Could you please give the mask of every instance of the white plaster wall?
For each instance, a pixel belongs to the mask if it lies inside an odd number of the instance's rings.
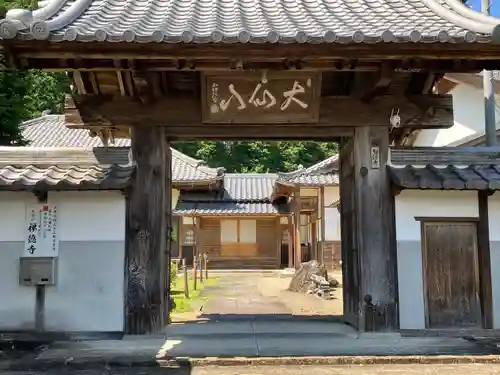
[[[340,241],[341,237],[340,236],[340,214],[337,208],[333,207],[326,207],[325,210],[325,241]]]
[[[49,193],[48,200],[48,204],[57,204],[60,217],[59,224],[59,241],[124,241],[125,237],[125,201],[124,197],[120,192],[108,191],[82,191],[80,192],[73,191],[69,192],[57,192]]]
[[[396,227],[396,234],[398,245],[398,271],[399,293],[400,325],[401,329],[425,329],[424,298],[424,292],[422,278],[422,260],[420,242],[421,237],[420,228],[420,222],[415,221],[415,217],[478,217],[477,193],[473,191],[435,191],[405,190],[395,197]]]
[[[325,186],[324,193],[324,203],[325,207],[327,207],[334,203],[339,197],[339,186]]]
[[[424,130],[420,132],[413,146],[427,146],[442,147],[461,140],[465,141],[474,138],[478,137],[484,134],[484,125],[485,121],[483,95],[482,91],[468,85],[462,84],[458,84],[451,92],[453,98],[454,126],[448,129],[432,130]],[[498,124],[499,115],[497,110],[497,128]]]
[[[25,229],[25,211],[27,202],[36,203],[35,197],[31,194],[26,193],[0,192],[0,210],[1,214],[0,219],[0,330],[13,329],[32,329],[34,322],[34,313],[35,289],[23,287],[19,285],[19,258],[23,253]]]
[[[58,229],[60,245],[58,263],[57,284],[46,288],[46,326],[48,330],[69,331],[123,331],[124,273],[125,213],[125,199],[121,193],[115,192],[95,191],[97,192],[53,192],[48,194],[48,203],[58,205]],[[0,263],[0,330],[17,329],[34,329],[35,287],[20,286],[18,279],[18,263],[23,251],[25,231],[25,206],[27,202],[37,202],[32,194],[22,193],[0,192],[0,209],[3,219],[0,228],[0,252],[2,259]]]
[[[300,226],[300,237],[301,243],[305,243],[309,242],[310,237],[309,236],[309,224],[308,226],[309,219],[307,215],[301,215],[300,218],[301,225]]]
[[[324,190],[324,194],[325,216],[325,241],[340,241],[340,214],[337,208],[333,207],[329,207],[339,198],[339,186],[326,186]]]
[[[178,201],[180,195],[180,191],[176,189],[172,189],[172,211],[175,208]]]

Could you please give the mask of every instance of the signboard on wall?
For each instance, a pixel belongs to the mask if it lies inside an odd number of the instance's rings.
[[[202,80],[202,114],[204,123],[234,123],[245,124],[268,123],[317,123],[319,119],[320,93],[321,77],[320,73],[303,71],[278,72],[274,71],[268,72],[235,72],[224,73],[204,73]]]
[[[57,205],[39,204],[28,204],[26,207],[26,212],[25,231],[26,229],[24,252],[23,256],[30,257],[54,257],[58,256],[59,248],[59,244],[57,226],[58,220],[57,209]]]

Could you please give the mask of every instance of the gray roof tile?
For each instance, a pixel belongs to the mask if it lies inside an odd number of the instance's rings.
[[[22,128],[22,134],[25,140],[29,141],[29,146],[36,147],[81,147],[85,148],[100,147],[104,146],[99,137],[91,137],[88,130],[82,129],[70,129],[65,125],[65,115],[44,115],[37,118],[23,122],[21,126]],[[114,144],[110,145],[116,147],[130,147],[130,139],[116,139]]]
[[[257,215],[274,215],[288,212],[287,206],[273,204],[269,202],[243,202],[239,201],[229,202],[192,202],[178,201],[173,213],[187,215]]]
[[[470,165],[464,168],[458,168],[454,166],[448,166],[439,168],[429,165],[422,167],[416,167],[409,165],[404,167],[394,167],[388,166],[388,172],[393,184],[404,189],[462,190],[500,190],[500,166],[496,165]]]
[[[465,166],[473,164],[478,165],[500,164],[500,146],[494,147],[418,147],[406,149],[390,149],[389,160],[389,165],[412,165],[416,166],[435,165],[454,165]]]
[[[403,189],[472,190],[500,190],[500,147],[466,147],[462,148],[452,147],[417,147],[409,149],[390,149],[390,159],[387,167],[389,175],[393,184]]]
[[[307,168],[300,168],[294,171],[287,173],[280,173],[279,175],[278,182],[303,185],[335,185],[339,184],[338,170],[339,166],[339,156],[336,154]]]
[[[180,195],[178,204],[175,209],[175,213],[184,214],[225,215],[256,215],[286,213],[288,209],[286,205],[277,205],[272,203],[269,198],[273,190],[274,184],[277,178],[277,174],[263,173],[229,173],[224,175],[224,190],[218,195],[186,193]]]
[[[24,147],[0,147],[0,190],[71,190],[76,189],[80,190],[99,189],[104,190],[123,189],[128,183],[135,167],[128,160],[128,150],[123,148],[110,149],[98,148],[91,149],[75,148],[45,148],[41,149]]]
[[[274,185],[278,176],[277,174],[265,173],[226,173],[224,177],[224,181],[225,195],[224,199],[229,200],[243,200],[241,199],[251,200],[268,199],[271,195]]]
[[[23,131],[22,132],[24,139],[28,140],[31,147],[76,147],[83,148],[104,147],[99,137],[91,137],[88,130],[80,129],[71,129],[66,126],[64,115],[46,115],[35,119],[27,121],[22,124]],[[221,170],[204,166],[201,161],[190,157],[172,148],[172,170],[174,183],[182,183],[208,181],[216,180],[222,178]],[[130,139],[116,139],[112,147],[130,147]]]
[[[456,0],[287,0],[283,2],[264,0],[250,0],[243,2],[236,0],[215,1],[209,0],[155,0],[147,2],[135,0],[48,0],[41,3],[44,7],[33,12],[14,9],[8,12],[0,27],[0,38],[7,39],[18,38],[60,41],[163,42],[205,43],[220,42],[300,42],[339,42],[343,43],[356,42],[446,42],[466,42],[485,41],[497,38],[499,30],[493,27],[499,23],[493,18],[480,15],[467,9]]]

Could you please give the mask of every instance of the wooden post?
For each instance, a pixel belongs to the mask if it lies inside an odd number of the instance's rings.
[[[478,258],[479,272],[481,292],[480,296],[483,324],[483,328],[489,329],[493,328],[493,309],[492,292],[491,271],[489,219],[488,191],[478,191],[478,209],[479,213],[478,234]]]
[[[200,283],[203,283],[204,281],[204,267],[203,254],[199,254],[198,256],[198,260],[200,267]]]
[[[320,192],[320,198],[321,196],[319,208],[320,232],[320,239],[321,245],[319,249],[319,253],[320,253],[319,257],[324,261],[324,253],[325,231],[325,187],[321,185]]]
[[[128,191],[127,208],[126,242],[125,265],[126,282],[125,305],[125,333],[130,334],[139,334],[158,333],[162,332],[168,315],[167,296],[168,291],[165,287],[169,280],[170,269],[169,254],[167,254],[167,227],[170,214],[171,186],[171,172],[169,152],[169,145],[165,137],[164,127],[135,126],[131,131],[132,144],[132,153],[136,166],[132,182],[132,188]]]
[[[161,269],[162,273],[161,279],[164,280],[165,285],[162,297],[162,306],[164,306],[163,314],[164,318],[162,323],[163,327],[170,322],[170,312],[173,306],[173,302],[170,289],[171,285],[170,275],[172,244],[172,234],[173,230],[172,223],[172,210],[173,212],[172,203],[172,151],[169,140],[165,138],[165,149],[164,153],[165,157],[165,164],[163,165],[164,173],[165,192],[164,205],[165,209],[164,214],[164,228],[165,232],[162,232],[165,242],[165,250],[163,253],[163,259],[159,260],[164,264]]]
[[[294,199],[294,216],[295,232],[294,236],[295,244],[295,260],[294,264],[296,269],[300,268],[302,261],[302,252],[301,243],[300,230],[301,226],[300,207],[301,207],[300,202],[300,189],[298,186],[295,190]]]
[[[208,280],[208,254],[206,253],[203,254],[205,266],[205,279]]]
[[[188,278],[188,274],[187,270],[186,259],[184,258],[182,258],[182,266],[184,282],[184,294],[186,298],[189,298],[189,293]]]
[[[287,217],[288,223],[287,221],[288,239],[288,266],[289,268],[293,268],[295,263],[294,260],[294,253],[293,249],[294,243],[294,239],[293,220],[293,216],[291,215]]]
[[[197,291],[197,260],[198,258],[195,254],[193,257],[193,271],[192,269],[193,275],[193,290]]]
[[[280,269],[282,254],[281,256],[282,247],[282,243],[283,233],[281,223],[281,216],[277,216],[275,220],[276,220],[276,230],[275,228],[276,234],[276,267]]]
[[[386,169],[389,149],[389,135],[386,127],[364,127],[356,127],[353,146],[355,181],[357,233],[361,275],[360,296],[364,302],[359,325],[361,330],[384,331],[392,331],[397,330],[399,326],[397,304],[398,296],[397,273],[397,260],[394,212],[393,208],[394,202]],[[366,315],[371,313],[377,319],[373,319]],[[367,322],[372,322],[371,327],[365,326]]]
[[[319,259],[318,254],[317,233],[317,229],[316,220],[315,220],[311,222],[311,235],[312,249],[313,259],[319,262],[319,263],[323,263],[323,259]]]

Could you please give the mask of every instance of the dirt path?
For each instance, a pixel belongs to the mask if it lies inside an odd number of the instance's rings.
[[[273,276],[260,279],[258,283],[258,287],[260,294],[269,298],[276,298],[288,308],[294,316],[340,316],[343,312],[343,307],[342,288],[337,288],[333,294],[333,299],[327,300],[318,297],[314,295],[310,295],[286,291],[290,282],[290,277]]]
[[[187,321],[209,319],[232,319],[252,320],[259,319],[302,317],[328,317],[342,315],[342,288],[338,288],[334,293],[334,298],[330,300],[325,300],[315,296],[286,291],[291,278],[282,276],[278,273],[273,274],[256,272],[247,274],[237,273],[229,273],[217,275],[217,283],[213,286],[208,286],[201,291],[204,302],[198,311],[184,314],[174,317],[174,321]],[[334,276],[338,278],[339,274]]]
[[[271,316],[289,315],[292,313],[283,302],[276,296],[262,294],[259,289],[259,281],[267,277],[256,273],[247,275],[237,274],[229,274],[218,277],[217,285],[208,287],[202,291],[202,295],[206,298],[206,302],[202,309],[202,317],[214,317],[216,314],[219,318],[234,319],[238,318],[247,319],[265,318]]]

